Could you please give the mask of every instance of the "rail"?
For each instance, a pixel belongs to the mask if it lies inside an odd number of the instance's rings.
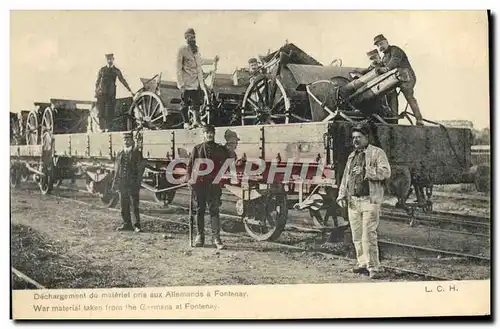
[[[405,244],[383,240],[380,240],[380,244],[390,247],[397,247],[414,250],[419,252],[432,253],[439,256],[443,255],[452,256],[459,258],[464,258],[477,261],[481,263],[490,262],[490,258],[457,252],[445,250],[429,248],[420,246]],[[408,274],[417,275],[423,278],[438,280],[452,280],[449,278],[445,278],[441,276],[437,276],[430,273],[425,273],[411,269],[389,266],[391,265],[384,265],[383,267],[391,271],[398,272],[403,272]],[[352,259],[332,253],[320,251],[313,249],[308,249],[284,243],[272,241],[264,242],[292,249],[302,250],[308,252],[316,253],[326,255],[330,257],[352,261]],[[189,225],[187,222],[177,221],[150,215],[141,212],[141,216],[153,220],[159,220],[176,224],[188,227]],[[68,199],[81,204],[95,206],[94,204],[76,199],[72,197],[51,195],[54,197],[64,199]],[[222,218],[238,219],[241,217],[230,214],[220,213]],[[172,207],[186,211],[190,208],[176,204],[171,204]],[[98,208],[119,212],[119,209],[109,208],[98,206]],[[236,236],[247,237],[240,234],[227,232],[224,233],[231,236]],[[88,195],[88,191],[82,190],[68,189],[68,190],[82,192]],[[141,202],[154,203],[150,202],[141,200]]]

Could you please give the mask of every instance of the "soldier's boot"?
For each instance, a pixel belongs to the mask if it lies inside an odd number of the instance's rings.
[[[198,233],[196,236],[194,245],[196,246],[194,247],[202,247],[204,246],[205,238],[203,233]]]
[[[195,238],[195,242],[194,243],[195,247],[203,247],[205,242],[204,223],[204,217],[199,216],[198,218],[197,216],[197,234]]]
[[[216,248],[220,250],[225,248],[225,247],[220,237],[220,219],[219,215],[212,215],[211,217],[211,221],[213,238],[213,242],[216,247]]]
[[[193,121],[192,126],[193,128],[198,127],[202,126],[201,125],[199,110],[194,110],[193,113]]]

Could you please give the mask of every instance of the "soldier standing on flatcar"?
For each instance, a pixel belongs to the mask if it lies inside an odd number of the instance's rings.
[[[121,231],[130,230],[137,232],[141,232],[139,208],[139,196],[142,177],[144,169],[144,162],[141,151],[135,147],[132,132],[126,132],[123,134],[124,142],[124,148],[118,154],[115,161],[114,174],[115,172],[113,185],[118,187],[120,194],[121,215],[124,223],[117,229]],[[130,208],[132,208],[132,212],[134,219],[134,223],[132,226]]]
[[[377,279],[380,267],[377,233],[379,222],[380,210],[384,194],[384,181],[391,177],[391,169],[386,154],[382,149],[370,144],[370,128],[364,123],[353,128],[352,135],[355,150],[349,155],[339,189],[337,201],[340,207],[348,209],[348,219],[350,223],[353,243],[355,248],[357,259],[357,267],[353,269],[354,273],[368,272],[371,278]]]
[[[122,72],[114,64],[114,54],[106,54],[107,64],[99,70],[96,84],[95,97],[97,98],[97,102],[99,117],[100,128],[104,131],[108,131],[112,129],[112,123],[114,119],[114,114],[116,103],[116,81],[117,77],[119,80],[132,95],[133,97],[134,95],[129,85],[123,76]]]
[[[220,210],[222,190],[220,183],[214,181],[224,163],[229,157],[228,150],[223,146],[214,141],[215,135],[215,128],[211,125],[206,125],[203,129],[204,142],[195,146],[192,151],[188,165],[186,177],[194,192],[196,197],[196,208],[197,222],[196,220],[197,234],[195,240],[195,246],[200,247],[204,246],[205,240],[205,234],[204,230],[206,205],[208,204],[211,219],[212,233],[212,239],[217,249],[223,249],[224,247],[220,237]],[[203,170],[202,166],[196,161],[199,160],[203,165],[203,161],[213,161],[213,170],[206,175],[193,175],[193,170],[195,165],[200,166],[195,169]]]
[[[385,66],[379,54],[377,49],[375,49],[368,52],[367,53],[368,58],[371,62],[369,67],[365,69],[359,69],[355,71],[363,75],[366,74],[372,70],[377,69],[378,74],[383,73],[384,69],[381,68],[385,67]]]
[[[204,98],[207,93],[202,69],[203,61],[198,47],[196,41],[195,31],[191,28],[186,30],[184,35],[187,45],[183,46],[178,50],[176,66],[177,70],[177,85],[181,92],[182,106],[182,114],[184,122],[184,128],[194,128],[201,125],[199,111],[200,107],[203,103]],[[189,106],[193,106],[194,120],[193,125],[190,125],[188,115]]]
[[[423,118],[420,111],[418,103],[414,95],[414,89],[416,82],[416,75],[412,68],[406,53],[399,47],[394,45],[390,45],[384,35],[381,34],[374,37],[374,44],[384,55],[382,59],[383,62],[386,67],[384,72],[397,68],[403,69],[408,72],[409,81],[403,83],[400,88],[415,116],[417,125],[423,125]],[[395,90],[387,95],[391,109],[396,113],[398,113],[399,104],[398,103],[398,95]]]

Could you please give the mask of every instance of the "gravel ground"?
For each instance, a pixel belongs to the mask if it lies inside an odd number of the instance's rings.
[[[193,250],[188,245],[185,227],[162,221],[143,220],[144,233],[118,232],[114,229],[120,224],[119,213],[100,209],[68,200],[63,200],[41,195],[32,191],[13,191],[11,195],[12,229],[11,251],[14,267],[48,288],[93,288],[203,285],[328,283],[370,281],[365,277],[349,273],[352,262],[300,252],[265,243],[258,243],[249,238],[244,238],[227,235],[223,236],[228,248],[219,252],[209,246]],[[172,214],[168,219],[179,220],[181,215]],[[382,280],[394,280],[390,277]]]
[[[257,242],[248,237],[223,235],[228,249],[218,253],[210,247],[192,250],[188,245],[186,227],[155,220],[143,219],[145,233],[138,234],[115,232],[114,228],[119,225],[119,212],[101,209],[95,197],[78,193],[78,200],[94,203],[96,207],[40,195],[37,189],[24,189],[11,191],[13,232],[12,247],[14,266],[47,287],[130,287],[168,285],[264,284],[356,282],[369,281],[366,277],[354,275],[348,272],[354,262],[323,255],[315,251],[330,251],[342,256],[353,256],[352,244],[348,242],[329,243],[317,234],[284,231],[278,242],[306,248],[312,252],[304,252],[280,247],[275,244]],[[463,252],[489,254],[488,248],[458,234],[441,236],[432,231],[429,239],[429,227],[410,227],[406,224],[384,222],[381,226],[380,235],[383,239],[408,243],[418,243],[436,248],[445,246],[449,249],[458,248]],[[410,255],[381,249],[381,258],[385,265],[409,268],[440,276],[459,279],[488,278],[490,267],[466,264],[460,264],[460,260],[439,259],[416,259]],[[166,209],[160,204],[143,203],[141,207],[146,213],[173,220],[186,221],[186,211],[172,207]],[[382,281],[405,281],[422,279],[411,275],[387,272]],[[232,232],[244,232],[242,225],[231,220],[222,222],[224,230]],[[37,242],[40,247],[26,248],[23,240],[30,239]],[[57,189],[56,195],[70,195],[76,193]],[[50,259],[49,263],[40,261],[29,264],[31,259]],[[33,220],[33,218],[51,218],[50,224],[45,220]]]

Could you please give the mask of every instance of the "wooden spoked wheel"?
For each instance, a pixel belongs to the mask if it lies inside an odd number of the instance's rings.
[[[253,81],[247,89],[242,102],[242,125],[257,124],[272,124],[289,123],[290,101],[283,85],[278,78],[270,78],[263,76]]]
[[[144,128],[154,130],[162,128],[164,121],[164,115],[165,109],[161,100],[158,95],[152,92],[147,91],[141,93],[133,102],[131,106],[131,113],[135,120],[137,124],[142,124]]]
[[[282,193],[277,194],[277,193],[268,192],[258,199],[256,200],[249,201],[245,208],[246,215],[243,220],[246,232],[253,238],[259,241],[271,241],[277,239],[285,228],[288,214],[288,210],[286,194]]]
[[[54,131],[53,111],[52,108],[48,107],[44,110],[42,117],[41,124],[41,133],[43,138],[44,133],[47,132],[51,134],[52,135]]]
[[[181,115],[176,113],[168,113],[160,97],[156,94],[146,90],[136,97],[131,106],[130,113],[136,126],[141,126],[147,130],[158,130],[182,126],[183,122]]]
[[[38,143],[38,134],[39,136],[38,127],[38,118],[37,111],[35,110],[31,110],[33,111],[30,111],[27,118],[26,127],[26,141],[27,145],[37,145]]]
[[[44,131],[42,134],[41,139],[42,151],[48,153],[48,155],[51,155],[53,145],[52,144],[53,140],[53,136],[51,132],[47,131]]]

